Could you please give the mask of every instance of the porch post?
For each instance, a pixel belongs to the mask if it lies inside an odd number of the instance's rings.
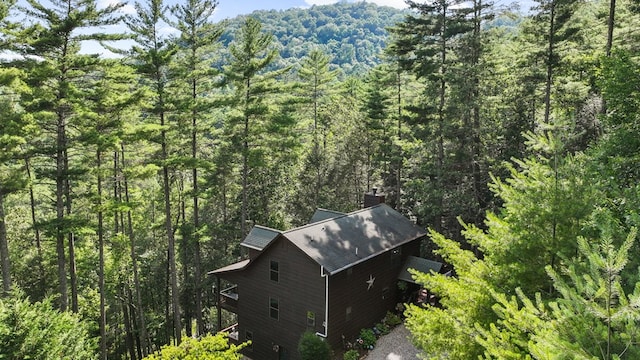
[[[221,281],[219,276],[216,276],[216,285],[217,313],[217,330],[218,332],[222,330],[221,307]]]

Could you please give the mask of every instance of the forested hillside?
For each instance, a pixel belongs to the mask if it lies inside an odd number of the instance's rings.
[[[393,10],[364,3],[332,5],[278,12],[266,12],[221,23],[210,22],[215,0],[184,0],[169,8],[159,0],[142,0],[130,15],[118,4],[98,8],[92,0],[51,0],[51,7],[29,0],[22,6],[0,2],[0,49],[15,55],[0,62],[0,358],[142,359],[168,344],[185,343],[179,352],[211,345],[233,359],[237,348],[227,349],[223,337],[202,337],[217,330],[213,280],[206,273],[244,257],[239,244],[254,224],[283,230],[306,223],[317,207],[346,212],[360,208],[363,194],[375,187],[385,192],[388,204],[431,231],[421,255],[448,262],[454,277],[416,273],[417,279],[439,297],[440,307],[408,306],[406,323],[418,348],[429,358],[640,359],[640,313],[639,250],[635,229],[640,223],[640,8],[635,0],[602,1],[544,0],[526,16],[500,11],[487,2],[474,1],[465,7],[452,0],[412,3],[407,18]],[[114,24],[127,27],[136,43],[116,60],[80,53],[80,42],[93,39],[112,45],[124,36],[106,32]],[[174,37],[162,30],[167,20],[180,34]],[[377,26],[397,21],[387,33]],[[223,324],[235,319],[223,311]]]
[[[249,15],[261,21],[264,30],[274,35],[274,47],[280,51],[280,59],[274,62],[274,66],[296,65],[316,47],[331,56],[331,68],[339,68],[347,75],[357,74],[361,75],[382,62],[381,55],[388,39],[387,28],[402,20],[408,12],[390,7],[380,6],[365,2],[339,2],[332,5],[313,6],[305,9],[300,8],[281,11],[256,11]],[[221,38],[222,45],[226,45],[230,43],[246,18],[245,16],[229,19],[225,26],[225,30]]]

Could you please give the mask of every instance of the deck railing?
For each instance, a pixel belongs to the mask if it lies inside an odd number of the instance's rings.
[[[227,333],[227,335],[230,341],[230,343],[234,344],[238,344],[239,342],[238,322],[234,324],[221,330],[221,332],[223,332]]]
[[[221,298],[220,300],[222,308],[232,312],[237,313],[238,305],[238,300],[239,298],[237,290],[237,285],[235,285],[224,289],[220,292]]]

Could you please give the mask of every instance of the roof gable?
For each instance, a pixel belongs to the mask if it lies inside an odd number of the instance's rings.
[[[241,245],[255,250],[261,251],[269,245],[281,232],[277,230],[257,225],[256,224],[242,242]]]
[[[384,203],[347,214],[287,231],[282,234],[329,273],[334,274],[344,269],[425,235],[426,231],[413,223],[401,214]]]

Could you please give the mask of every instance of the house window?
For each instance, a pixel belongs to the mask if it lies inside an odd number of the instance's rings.
[[[307,326],[310,327],[314,327],[315,325],[315,313],[310,311],[307,311]]]
[[[395,248],[397,249],[393,249],[391,253],[391,265],[394,266],[399,266],[401,261],[401,257],[402,253],[401,248]]]
[[[279,318],[279,301],[277,298],[273,298],[269,297],[269,303],[270,317],[276,320],[280,319]]]
[[[246,330],[248,331],[245,331],[245,342],[249,343],[249,345],[247,347],[248,350],[251,351],[253,350],[253,333],[254,332]]]
[[[346,308],[346,318],[345,316],[346,321],[347,321],[351,320],[352,316],[352,307],[350,306]]]
[[[275,282],[278,282],[279,280],[279,264],[277,261],[271,260],[270,265],[270,279]]]

